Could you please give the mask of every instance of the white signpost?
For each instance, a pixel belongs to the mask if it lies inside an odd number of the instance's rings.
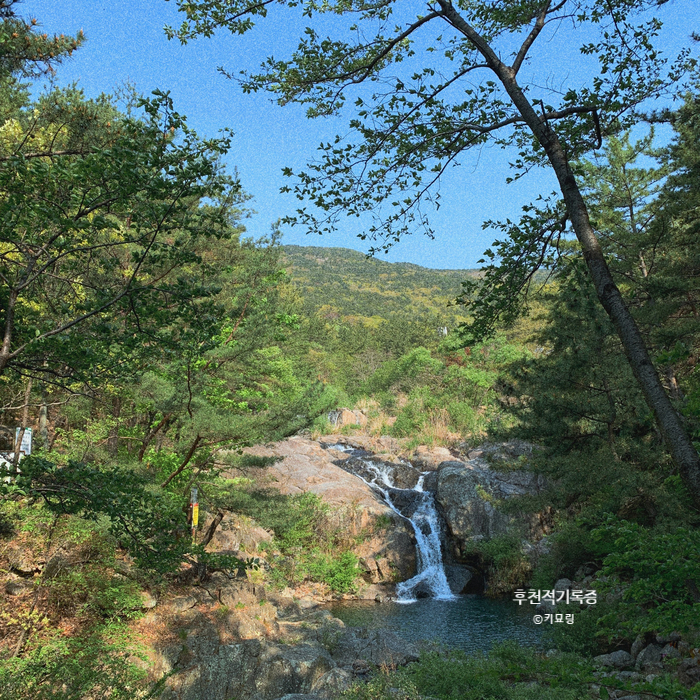
[[[32,445],[32,428],[25,428],[20,447],[20,461],[24,456],[31,455]],[[11,466],[14,460],[14,451],[10,452],[0,453],[0,464],[4,465]],[[15,437],[15,445],[19,437],[20,428],[16,428]],[[4,481],[8,481],[11,477],[5,477]]]
[[[32,441],[32,428],[25,428],[20,448],[20,453],[24,456],[31,455]],[[15,439],[15,445],[19,437],[20,428],[16,428]]]

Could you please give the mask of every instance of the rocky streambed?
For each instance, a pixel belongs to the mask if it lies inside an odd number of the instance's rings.
[[[362,538],[355,547],[364,580],[355,594],[341,597],[379,601],[450,600],[484,588],[479,569],[464,562],[469,542],[504,532],[514,516],[503,516],[492,502],[541,488],[538,478],[524,472],[493,469],[488,460],[515,459],[529,448],[520,445],[500,446],[464,455],[446,450],[421,448],[407,456],[396,441],[331,436],[318,441],[298,437],[250,450],[258,456],[278,457],[276,463],[258,472],[256,484],[286,494],[315,493],[327,503],[338,527]],[[375,666],[396,667],[417,659],[419,638],[410,641],[390,624],[350,626],[322,606],[337,597],[319,584],[277,591],[248,579],[235,579],[217,572],[200,584],[183,591],[182,595],[154,607],[137,625],[139,634],[150,640],[148,659],[142,662],[154,677],[167,678],[162,700],[275,700],[288,696],[332,698]],[[252,522],[227,514],[211,541],[212,550],[253,557],[270,534]],[[532,523],[533,544],[542,531]],[[388,612],[392,604],[378,606]],[[460,608],[456,616],[468,614]]]

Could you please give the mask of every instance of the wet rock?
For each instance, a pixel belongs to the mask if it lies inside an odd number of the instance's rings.
[[[623,650],[619,650],[614,652],[597,656],[593,658],[594,665],[605,667],[611,667],[619,669],[623,669],[633,665],[633,660],[631,655],[627,652]]]
[[[392,465],[386,464],[384,465],[389,469],[392,476],[392,480],[397,489],[413,489],[416,485],[420,476],[420,472],[414,467],[410,465],[401,463]]]
[[[438,475],[437,471],[428,473],[424,476],[423,485],[423,490],[430,493],[434,494],[437,490],[438,479]]]
[[[452,593],[457,594],[465,593],[468,585],[473,577],[473,572],[466,567],[458,565],[446,565],[444,568],[448,584]]]

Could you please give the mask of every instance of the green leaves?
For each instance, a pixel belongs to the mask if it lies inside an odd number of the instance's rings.
[[[168,94],[160,92],[138,101],[133,115],[120,114],[106,97],[88,101],[74,88],[53,91],[13,115],[17,128],[11,139],[0,144],[0,268],[5,290],[1,296],[7,341],[0,353],[0,372],[11,370],[17,363],[33,372],[46,373],[48,365],[58,382],[83,381],[100,373],[114,374],[168,340],[195,314],[195,300],[208,297],[217,291],[192,272],[203,263],[203,241],[231,237],[230,218],[243,198],[238,184],[220,169],[219,159],[229,146],[229,138],[200,140],[176,111]],[[115,357],[115,348],[121,347],[121,357]],[[212,203],[199,206],[204,197]]]
[[[180,498],[168,492],[153,490],[148,480],[129,469],[101,467],[71,461],[62,467],[40,457],[28,457],[23,460],[20,474],[11,473],[6,466],[3,470],[3,490],[16,493],[21,492],[32,498],[42,498],[52,512],[74,514],[91,519],[107,515],[112,533],[134,558],[139,568],[162,574],[178,571],[182,562],[190,557],[192,552],[186,519]]]

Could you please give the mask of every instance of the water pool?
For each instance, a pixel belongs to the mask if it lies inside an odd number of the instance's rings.
[[[331,613],[350,627],[384,628],[413,643],[435,642],[472,653],[478,651],[488,652],[494,643],[512,639],[524,646],[539,647],[541,643],[542,629],[533,622],[534,606],[521,606],[509,599],[491,599],[475,595],[465,595],[452,600],[421,599],[411,604],[385,603],[380,604],[370,601],[342,601],[328,606]]]

